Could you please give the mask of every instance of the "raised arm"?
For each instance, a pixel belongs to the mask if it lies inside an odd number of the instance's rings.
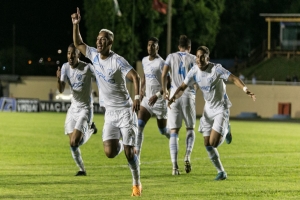
[[[174,102],[175,102],[175,100],[181,97],[184,91],[187,87],[187,86],[184,82],[181,84],[182,85],[178,87],[173,96],[169,99],[168,106],[170,109],[170,105]]]
[[[229,81],[233,82],[236,86],[240,88],[249,96],[253,99],[254,102],[256,99],[256,97],[254,93],[253,93],[249,90],[248,89],[245,85],[242,80],[239,79],[239,78],[232,74],[230,74],[229,78],[228,76],[228,81]]]
[[[138,111],[140,108],[140,78],[137,72],[133,69],[132,69],[127,73],[126,78],[127,78],[133,82],[134,86],[135,94],[133,106],[133,111]]]
[[[65,87],[65,82],[60,80],[61,78],[61,71],[59,66],[56,73],[57,79],[57,88],[61,94],[62,92],[63,94]]]
[[[79,8],[77,8],[77,13],[73,13],[71,16],[73,25],[73,42],[76,48],[85,56],[86,54],[86,49],[87,45],[83,42],[79,29],[79,24],[81,20],[81,17]]]

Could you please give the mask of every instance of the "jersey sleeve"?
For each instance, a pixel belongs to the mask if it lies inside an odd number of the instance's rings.
[[[132,68],[133,70],[133,67],[127,62],[129,61],[127,61],[122,57],[118,57],[116,60],[118,66],[121,70],[122,73],[126,75]]]
[[[89,68],[90,71],[92,76],[95,77],[95,69],[93,65],[92,64],[88,64]]]
[[[217,64],[216,67],[216,72],[217,76],[221,79],[223,79],[227,81],[229,76],[230,76],[231,72],[230,72],[223,67],[221,66],[223,65]]]
[[[196,83],[195,78],[196,73],[197,71],[195,70],[198,70],[197,67],[193,66],[195,67],[192,67],[190,71],[188,72],[186,78],[185,76],[184,82],[186,85],[191,86],[195,83]]]
[[[89,60],[90,58],[90,61],[94,63],[94,60],[97,55],[97,51],[96,48],[88,46],[86,46],[86,56]]]
[[[171,59],[172,55],[170,54],[169,54],[166,59],[164,63],[164,65],[166,65],[170,67],[171,63]]]
[[[64,63],[61,69],[61,74],[60,81],[62,82],[66,82],[67,80],[66,67]]]

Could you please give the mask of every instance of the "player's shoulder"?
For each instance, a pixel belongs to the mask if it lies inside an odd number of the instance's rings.
[[[70,67],[69,63],[67,62],[63,63],[63,64],[61,68],[62,69],[69,69]]]
[[[146,56],[142,58],[142,61],[143,63],[148,61],[149,60],[149,56]]]

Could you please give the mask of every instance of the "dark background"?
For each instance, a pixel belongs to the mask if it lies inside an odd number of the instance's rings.
[[[33,0],[0,0],[0,11],[1,15],[0,26],[0,49],[11,49],[13,46],[13,25],[15,28],[15,46],[20,47],[30,55],[28,59],[32,60],[31,68],[19,70],[19,66],[25,68],[29,66],[28,63],[16,63],[16,71],[20,74],[27,73],[23,71],[32,71],[33,75],[38,74],[39,71],[46,75],[54,74],[57,67],[67,61],[66,54],[68,45],[72,43],[72,29],[71,14],[76,12],[76,7],[82,7],[82,1],[78,0],[43,0],[39,1]],[[8,66],[4,71],[4,66],[0,66],[2,75],[6,73],[11,74],[11,70]],[[84,23],[81,23],[81,32],[83,39],[85,36],[85,30]],[[40,58],[42,58],[46,61],[37,66],[40,68],[34,69],[36,65]],[[15,57],[18,57],[20,53],[17,50]],[[46,62],[49,56],[51,58],[51,62]],[[61,54],[57,53],[59,49],[63,50]],[[56,61],[60,61],[59,65]]]

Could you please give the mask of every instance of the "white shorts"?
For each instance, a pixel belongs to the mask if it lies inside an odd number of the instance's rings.
[[[193,128],[195,127],[196,115],[195,98],[185,97],[181,96],[178,100],[177,98],[173,104],[171,104],[171,108],[172,109],[168,108],[168,119],[167,124],[168,122],[168,128],[172,129],[175,128],[181,128],[183,119],[185,122],[186,128]]]
[[[67,114],[65,122],[65,134],[69,134],[73,132],[74,129],[76,129],[84,133],[89,129],[89,125],[92,123],[93,117],[93,108],[85,108],[73,106],[71,105],[67,112]]]
[[[211,131],[212,129],[224,136],[224,134],[228,132],[229,118],[229,113],[230,113],[229,109],[221,108],[219,110],[215,110],[204,108],[204,111],[202,117],[200,118],[200,122],[198,131],[204,135],[202,136],[210,136]]]
[[[132,107],[128,108],[114,109],[111,108],[107,109],[105,113],[105,123],[103,129],[102,140],[105,141],[113,139],[118,139],[122,138],[123,144],[126,145],[133,146],[135,145],[136,137],[138,130],[138,123],[137,116],[135,112],[132,112]]]
[[[141,107],[142,106],[147,109],[151,116],[156,115],[156,118],[159,119],[167,119],[167,106],[166,101],[162,99],[158,99],[155,104],[152,107],[148,105],[149,99],[150,98],[144,97],[141,103]]]

